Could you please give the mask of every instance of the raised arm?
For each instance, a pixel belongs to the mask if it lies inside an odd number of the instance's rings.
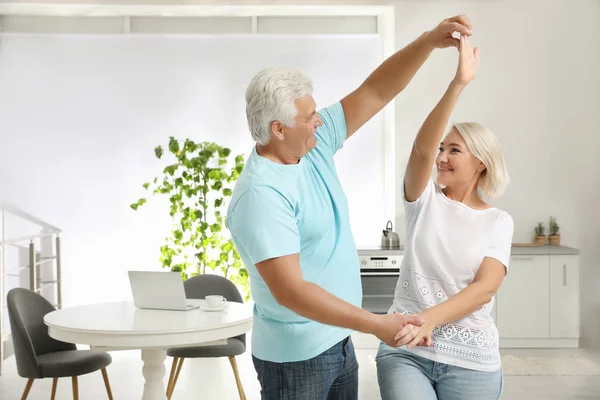
[[[459,47],[459,61],[456,74],[440,101],[425,120],[414,141],[408,163],[404,179],[404,194],[407,201],[412,202],[419,198],[426,186],[431,174],[431,169],[435,160],[437,151],[451,114],[460,95],[468,83],[474,78],[477,71],[479,60],[479,48],[473,49],[465,36],[461,36]]]
[[[463,35],[471,35],[471,23],[465,14],[451,18],[445,19],[432,30],[423,34],[414,41],[387,59],[364,81],[360,87],[341,100],[346,117],[347,133],[348,138],[382,109],[406,87],[435,48],[458,47],[458,40],[452,36],[455,31]]]

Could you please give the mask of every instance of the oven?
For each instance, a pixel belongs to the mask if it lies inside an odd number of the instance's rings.
[[[362,288],[363,295],[362,302],[362,308],[377,314],[383,314],[387,313],[393,302],[395,289],[398,278],[403,257],[402,250],[359,250],[359,254]]]

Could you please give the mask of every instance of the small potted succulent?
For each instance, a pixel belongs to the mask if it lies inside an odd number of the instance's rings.
[[[556,217],[550,217],[549,226],[549,244],[552,245],[556,246],[560,245],[560,235],[559,230],[560,228],[556,221]]]
[[[537,246],[541,246],[545,245],[546,241],[545,228],[543,223],[539,222],[537,226],[535,227],[535,231],[534,244]]]

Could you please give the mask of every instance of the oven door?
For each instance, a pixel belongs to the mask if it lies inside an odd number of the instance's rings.
[[[394,297],[395,290],[399,275],[399,268],[391,269],[374,269],[361,269],[361,276],[363,296],[362,303],[362,308],[377,314],[386,314],[391,307]]]

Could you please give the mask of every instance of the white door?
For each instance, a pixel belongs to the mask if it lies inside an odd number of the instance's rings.
[[[508,273],[497,293],[497,322],[500,338],[550,338],[550,332],[549,309],[550,305],[549,286],[549,256],[512,256],[510,262]]]
[[[552,338],[579,338],[579,256],[551,256],[550,261],[550,326]]]

